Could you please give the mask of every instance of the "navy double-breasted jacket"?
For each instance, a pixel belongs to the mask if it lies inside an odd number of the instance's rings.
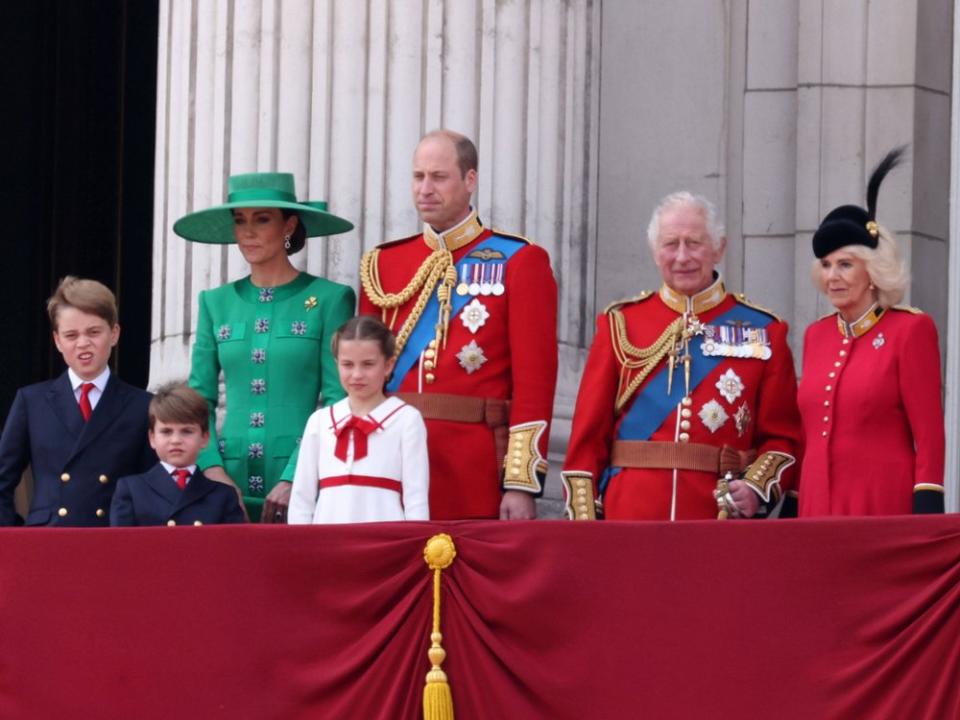
[[[26,521],[27,525],[85,526],[107,526],[110,503],[119,477],[145,471],[158,461],[148,441],[148,407],[151,395],[124,382],[112,373],[89,420],[84,422],[68,376],[66,372],[55,379],[23,387],[17,393],[0,438],[0,525],[13,525],[19,522],[14,506],[14,492],[25,468],[32,465],[34,493]]]

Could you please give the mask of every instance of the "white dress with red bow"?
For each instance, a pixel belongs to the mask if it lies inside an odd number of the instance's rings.
[[[288,512],[288,524],[343,523],[429,519],[428,497],[429,471],[425,425],[419,411],[395,397],[389,397],[364,418],[353,417],[347,398],[313,413],[307,423],[301,443]]]

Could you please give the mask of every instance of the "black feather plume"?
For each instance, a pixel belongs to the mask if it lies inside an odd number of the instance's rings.
[[[887,173],[895,167],[899,165],[908,146],[903,145],[890,151],[885,157],[877,166],[872,173],[868,184],[867,195],[867,209],[870,220],[876,220],[876,215],[877,199],[880,186]]]

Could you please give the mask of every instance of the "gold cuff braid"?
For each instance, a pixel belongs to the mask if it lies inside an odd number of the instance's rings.
[[[537,472],[545,475],[547,470],[547,462],[539,452],[539,442],[548,425],[545,421],[536,421],[510,427],[508,447],[504,460],[504,479],[503,486],[505,490],[519,490],[538,494],[542,488]]]
[[[597,520],[597,503],[595,503],[592,477],[590,473],[574,471],[566,472],[561,472],[561,478],[565,491],[565,507],[568,518],[572,520]]]
[[[769,451],[762,454],[746,469],[743,480],[766,502],[779,499],[780,491],[779,487],[780,477],[784,470],[795,463],[795,458],[788,454],[776,451]]]

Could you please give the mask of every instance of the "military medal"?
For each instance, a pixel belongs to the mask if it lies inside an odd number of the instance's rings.
[[[734,414],[734,420],[738,435],[738,437],[742,437],[748,428],[752,418],[747,403],[744,401]]]
[[[724,357],[753,358],[764,360],[768,360],[772,355],[768,333],[765,328],[746,328],[739,324],[717,326],[707,325],[703,326],[704,341],[700,348],[704,356]]]
[[[492,284],[491,279],[493,266],[485,264],[481,266],[481,272],[480,295],[489,296],[492,292]]]
[[[469,285],[468,281],[469,277],[469,264],[465,264],[461,266],[460,281],[456,287],[456,293],[461,296],[466,296],[469,292]]]
[[[480,281],[479,283],[481,265],[477,264],[471,265],[472,271],[472,278],[468,289],[470,295],[475,297],[480,294]]]
[[[496,296],[504,295],[505,287],[503,283],[504,263],[497,263],[495,266],[496,273],[494,282],[492,288],[492,294]]]

